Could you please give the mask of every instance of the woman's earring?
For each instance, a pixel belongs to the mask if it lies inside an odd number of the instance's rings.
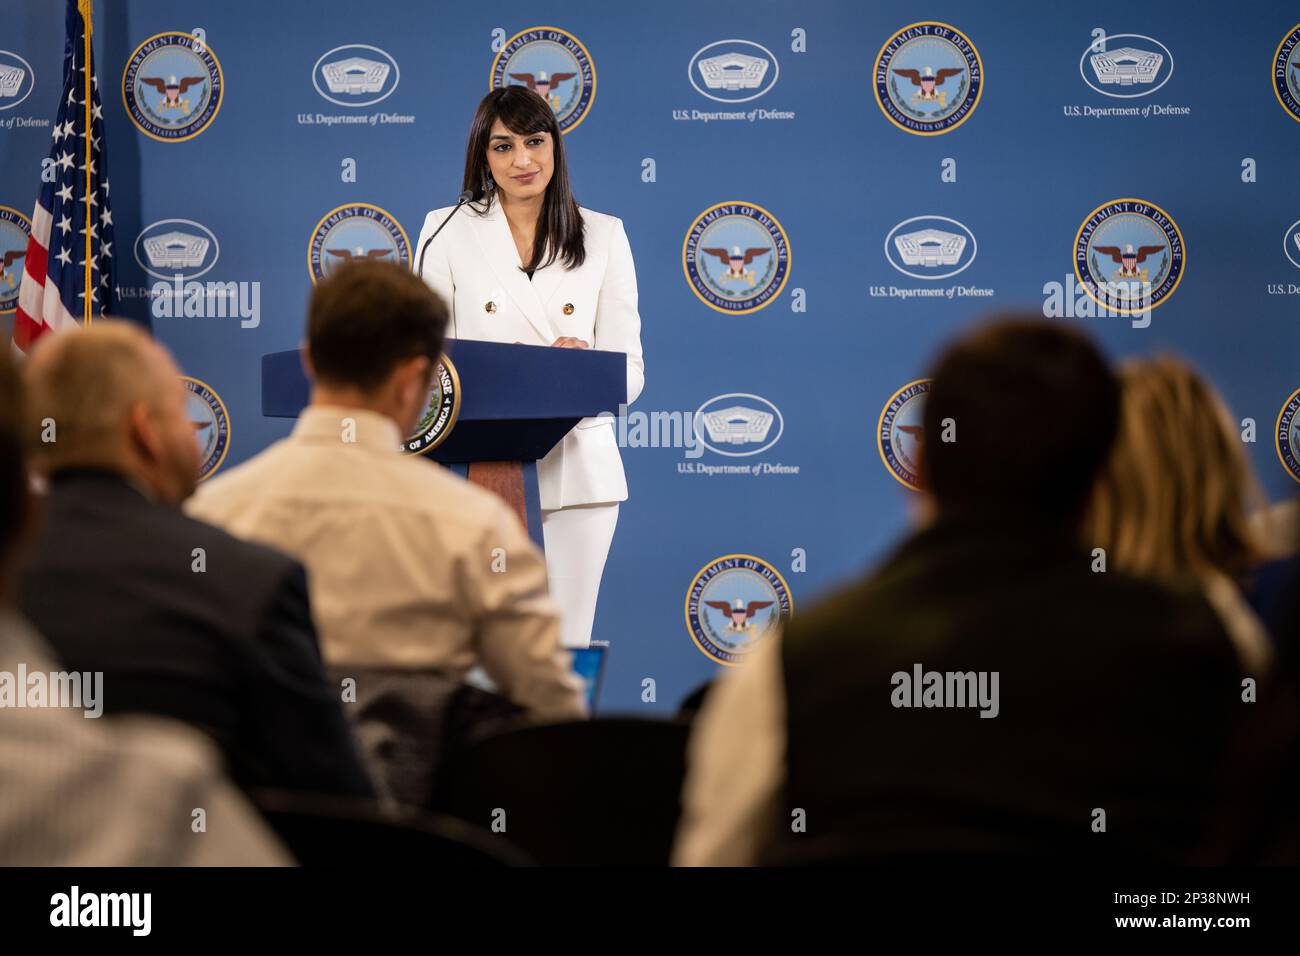
[[[495,188],[496,184],[490,172],[485,172],[485,187],[490,190]]]

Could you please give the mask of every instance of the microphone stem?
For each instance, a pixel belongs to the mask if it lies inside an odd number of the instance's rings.
[[[471,192],[467,191],[460,196],[457,204],[438,227],[422,244],[419,255],[416,273],[422,280],[424,279],[423,270],[424,261],[427,250],[432,241],[442,230],[461,207],[471,200],[473,196]],[[447,303],[453,314],[453,339],[456,332],[454,321],[454,303]]]

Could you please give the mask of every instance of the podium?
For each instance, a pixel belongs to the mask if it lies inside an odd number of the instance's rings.
[[[627,395],[626,353],[449,339],[443,348],[459,408],[434,445],[422,454],[496,493],[519,514],[535,544],[543,545],[536,465],[582,418],[605,413],[617,414]],[[265,354],[262,359],[262,414],[267,417],[295,418],[308,403],[309,387],[299,349]]]

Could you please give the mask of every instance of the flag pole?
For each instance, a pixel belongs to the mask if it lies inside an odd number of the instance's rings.
[[[85,203],[85,245],[83,315],[83,323],[88,326],[92,321],[92,243],[91,236],[93,209],[92,204],[92,179],[91,168],[92,146],[92,87],[91,62],[92,0],[78,0],[80,12],[84,19],[83,71],[84,75]]]

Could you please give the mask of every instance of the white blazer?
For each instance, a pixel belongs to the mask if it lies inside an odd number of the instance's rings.
[[[535,272],[531,280],[524,271],[505,215],[495,200],[482,216],[469,205],[462,207],[427,248],[422,278],[448,302],[451,314],[450,337],[549,346],[561,335],[582,338],[594,348],[627,353],[627,405],[637,398],[645,384],[634,260],[622,222],[618,218],[583,208],[586,260],[578,269],[565,269],[562,258]],[[544,511],[575,505],[624,501],[627,497],[626,479],[611,417],[590,417],[582,420],[537,464],[541,507]],[[453,209],[448,206],[428,213],[415,250],[417,258],[425,241]]]

